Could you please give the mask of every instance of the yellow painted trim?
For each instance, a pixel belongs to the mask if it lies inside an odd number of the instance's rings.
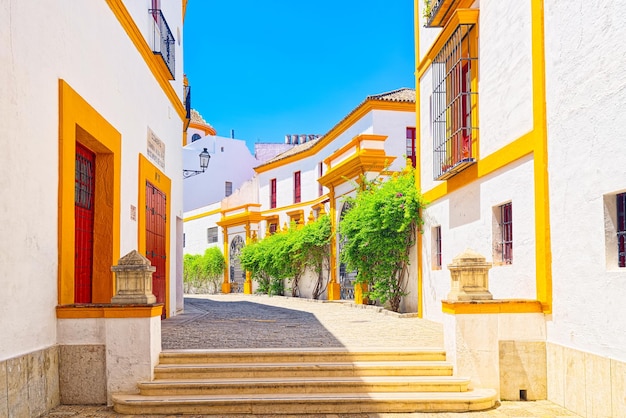
[[[532,72],[534,137],[535,221],[536,243],[536,283],[537,299],[542,302],[545,313],[552,313],[552,257],[551,250],[548,161],[547,124],[546,108],[544,26],[544,0],[532,0],[531,7],[532,49]]]
[[[110,305],[106,306],[90,305],[82,305],[60,306],[56,306],[56,315],[58,319],[104,318],[144,318],[161,316],[163,307],[162,303],[152,305]]]
[[[340,156],[352,148],[356,148],[357,154],[361,149],[361,142],[367,140],[379,141],[383,142],[389,137],[385,135],[363,134],[359,134],[342,147],[335,151],[328,157],[323,161],[326,165],[330,165],[333,159]]]
[[[328,300],[336,300],[340,299],[340,292],[338,288],[340,285],[337,280],[337,268],[338,270],[337,258],[338,254],[337,249],[337,245],[338,223],[336,217],[336,203],[334,186],[329,186],[329,201],[330,205],[329,214],[331,225],[330,254],[330,277],[328,287]]]
[[[474,181],[490,174],[524,157],[533,153],[533,148],[534,134],[530,132],[519,138],[480,160],[477,163],[455,176],[427,191],[423,193],[426,201],[432,203],[452,192],[470,184]]]
[[[59,80],[59,174],[58,197],[58,303],[62,305],[74,303],[75,225],[74,211],[75,187],[75,150],[79,128],[87,134],[80,134],[82,143],[96,153],[96,190],[95,217],[104,222],[96,222],[94,226],[94,292],[91,299],[97,302],[110,302],[114,289],[114,277],[109,267],[116,264],[120,256],[120,222],[121,134],[100,114],[63,80]]]
[[[216,130],[208,125],[196,123],[194,122],[190,122],[189,127],[190,128],[201,130],[206,134],[204,135],[216,135]]]
[[[186,222],[194,220],[213,215],[217,214],[221,212],[221,207],[217,209],[205,212],[195,215],[187,217],[183,219],[183,222]]]
[[[329,144],[368,113],[374,110],[382,110],[415,112],[415,104],[406,102],[393,102],[377,100],[366,100],[321,138],[310,148],[301,152],[279,160],[256,167],[255,172],[262,173],[277,168],[316,154],[320,150]]]
[[[230,274],[229,267],[230,260],[229,259],[229,237],[227,228],[222,228],[223,232],[223,252],[225,261],[224,266],[224,273],[223,275],[224,279],[222,285],[222,293],[230,293],[231,287],[230,289],[229,274]]]
[[[421,84],[418,76],[417,65],[420,55],[420,21],[421,15],[419,12],[419,3],[423,0],[414,0],[414,39],[415,57],[416,61],[415,66],[415,92],[416,96],[415,111],[415,118],[416,138],[415,145],[416,167],[414,171],[415,181],[417,190],[421,193]],[[417,253],[417,311],[418,317],[422,318],[424,314],[423,309],[423,254],[422,256],[423,243],[422,234],[417,232],[416,249]]]
[[[170,81],[169,71],[164,64],[162,59],[154,54],[144,37],[121,0],[106,0],[108,5],[144,60],[157,81],[168,98],[179,117],[182,122],[186,117],[186,111],[181,99],[174,89]]]
[[[279,213],[286,211],[311,208],[314,208],[314,206],[322,204],[326,200],[328,199],[328,193],[312,201],[302,202],[295,204],[269,209],[261,212],[265,218],[275,216],[279,216]]]
[[[442,312],[455,315],[460,314],[493,314],[516,313],[543,313],[542,302],[534,300],[492,300],[488,301],[454,302],[444,300],[442,303]]]
[[[185,18],[186,14],[186,11],[188,0],[182,0],[182,17],[183,23]]]
[[[250,212],[246,211],[241,213],[221,218],[221,220],[216,222],[217,225],[223,228],[228,228],[234,226],[240,225],[244,225],[250,222],[259,223],[265,219],[260,212]]]
[[[304,214],[304,210],[302,209],[297,209],[299,210],[295,210],[286,212],[286,214],[290,219],[290,221],[294,221],[295,223],[298,219],[302,223],[306,222],[305,221]]]
[[[138,192],[138,250],[142,255],[146,256],[146,218],[145,213],[146,209],[146,182],[149,182],[166,195],[166,215],[165,238],[166,259],[165,266],[165,277],[166,281],[165,290],[165,307],[166,317],[169,317],[170,283],[170,262],[172,258],[172,254],[170,250],[170,231],[172,226],[171,203],[172,196],[171,189],[171,180],[144,156],[139,153]]]
[[[433,60],[448,40],[452,34],[460,24],[478,24],[479,18],[479,9],[458,9],[453,15],[444,28],[439,34],[435,41],[417,66],[417,74],[416,81],[419,81],[430,66]],[[419,55],[416,55],[417,59],[419,59]],[[420,29],[416,28],[416,32]]]
[[[332,168],[324,175],[317,180],[326,188],[330,185],[337,186],[340,184],[345,183],[367,172],[381,172],[384,168],[389,166],[397,157],[387,155],[384,150],[362,149],[356,154],[344,160],[336,166]]]

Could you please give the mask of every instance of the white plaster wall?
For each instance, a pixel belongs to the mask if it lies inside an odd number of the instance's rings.
[[[57,268],[58,176],[59,78],[63,79],[122,134],[121,231],[121,256],[137,247],[137,222],[130,219],[130,205],[137,206],[138,196],[137,183],[138,153],[146,154],[147,128],[151,128],[166,145],[166,175],[172,179],[172,216],[182,212],[182,188],[180,150],[182,123],[170,102],[121,26],[105,2],[41,1],[0,2],[0,61],[4,63],[0,72],[0,123],[2,127],[3,147],[0,168],[0,182],[5,198],[1,199],[0,213],[7,222],[0,223],[0,282],[4,290],[0,296],[0,330],[11,338],[0,338],[0,360],[53,345],[56,341]],[[170,277],[175,278],[176,263],[171,262]],[[23,315],[24,301],[29,301],[28,315]],[[176,241],[172,239],[170,253],[175,255]],[[175,237],[175,222],[170,222],[171,236]],[[171,21],[182,20],[179,12]]]
[[[384,150],[387,155],[396,157],[395,161],[389,165],[389,169],[396,171],[402,170],[406,165],[406,127],[415,127],[416,120],[414,111],[408,112],[373,110],[373,120],[376,134],[381,134],[389,136],[384,143]]]
[[[626,310],[622,298],[626,291],[626,269],[616,267],[616,247],[605,242],[605,194],[607,203],[615,212],[615,193],[626,191],[626,170],[623,157],[626,153],[626,140],[623,134],[623,123],[626,119],[626,46],[623,41],[626,37],[626,9],[618,2],[593,3],[579,0],[565,4],[555,1],[546,2],[545,9],[547,114],[548,118],[548,155],[550,179],[550,213],[552,248],[553,314],[548,326],[548,341],[567,347],[622,361],[626,360]],[[611,253],[613,261],[608,261],[607,253]]]
[[[493,262],[492,236],[493,208],[507,202],[512,202],[513,223],[513,265],[494,265],[489,272],[489,288],[495,299],[513,298],[536,299],[535,264],[535,246],[533,178],[533,162],[531,157],[527,157],[504,169],[451,193],[445,197],[430,204],[425,211],[425,218],[423,243],[424,317],[436,321],[442,322],[441,300],[446,299],[450,288],[450,274],[447,267],[457,255],[467,248],[471,248],[484,256],[488,262]],[[437,225],[441,226],[442,244],[442,270],[436,270],[432,268],[433,250],[432,228]]]
[[[216,247],[222,250],[224,240],[223,229],[218,226],[218,242],[214,243],[208,243],[207,236],[207,229],[218,225],[215,223],[221,219],[221,211],[216,213],[191,220],[185,221],[184,226],[185,241],[184,254],[197,254],[202,255],[208,247]],[[190,217],[206,213],[220,208],[220,203],[216,203],[196,210],[184,213],[186,217]]]
[[[233,192],[254,176],[254,167],[260,163],[250,152],[244,141],[216,136],[204,136],[204,137],[184,147],[183,154],[183,168],[191,170],[200,170],[199,161],[199,155],[205,147],[209,152],[211,157],[206,172],[184,180],[184,208],[186,212],[220,201],[225,197],[225,181],[231,181]]]
[[[105,319],[101,318],[81,318],[77,319],[59,319],[57,322],[57,343],[60,345],[102,345],[106,343],[106,338]]]
[[[530,1],[508,0],[484,1],[480,3],[479,34],[479,103],[480,157],[483,158],[532,130],[533,125],[532,106],[532,72]]]

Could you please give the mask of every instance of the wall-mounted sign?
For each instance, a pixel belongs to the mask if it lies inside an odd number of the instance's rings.
[[[148,158],[152,160],[156,164],[163,169],[165,168],[165,146],[164,142],[157,137],[152,130],[148,128],[147,145],[147,154]]]

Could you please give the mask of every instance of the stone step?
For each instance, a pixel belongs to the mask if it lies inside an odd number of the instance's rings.
[[[453,412],[474,411],[492,408],[495,403],[496,390],[480,389],[466,392],[444,392],[342,393],[307,394],[271,394],[192,395],[143,396],[139,395],[113,395],[114,411],[123,414],[207,414],[225,416],[237,414],[258,414],[285,415],[365,413]]]
[[[160,364],[154,368],[154,380],[171,379],[205,379],[228,378],[258,378],[281,377],[285,378],[302,377],[349,377],[372,376],[452,376],[452,365],[446,362],[436,361],[372,361],[368,362],[343,362],[279,363],[245,363],[223,364]]]
[[[331,360],[341,362],[366,361],[383,361],[387,360],[404,361],[446,361],[445,351],[431,348],[380,350],[371,349],[353,350],[349,351],[344,349],[332,348],[326,349],[320,348],[312,349],[242,349],[210,350],[170,350],[162,352],[159,359],[159,364],[180,364],[201,363],[205,364],[218,363],[270,363],[287,362],[291,363],[300,362],[317,362]]]
[[[339,377],[309,377],[303,378],[267,378],[174,380],[158,380],[147,382],[140,382],[138,386],[142,395],[159,396],[172,395],[190,395],[201,394],[205,395],[252,394],[300,393],[305,394],[332,393],[397,392],[466,392],[470,381],[466,378],[446,376],[391,376]]]

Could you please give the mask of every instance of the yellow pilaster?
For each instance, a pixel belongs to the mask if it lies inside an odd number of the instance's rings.
[[[245,276],[244,287],[243,292],[244,290],[244,294],[252,294],[252,286],[251,273],[248,271],[246,271]],[[246,235],[246,245],[249,245],[251,241],[251,233],[250,222],[248,222],[245,227]]]
[[[552,313],[552,263],[550,229],[549,198],[548,159],[545,77],[544,22],[544,0],[533,0],[531,8],[532,40],[532,63],[533,97],[534,143],[535,214],[536,252],[536,286],[537,298],[542,304],[544,313]]]
[[[328,286],[328,300],[340,300],[340,285],[337,281],[337,230],[336,207],[334,187],[330,185],[329,189],[330,207],[329,214],[331,222],[330,259],[330,280]]]
[[[415,177],[416,190],[421,191],[421,126],[420,112],[421,110],[420,102],[421,102],[419,73],[417,69],[420,60],[419,35],[421,14],[419,12],[419,0],[414,0],[414,34],[415,56],[416,61],[415,66],[415,90],[416,98],[415,102],[416,106],[415,111],[416,120],[415,124],[416,132],[415,150],[416,166],[414,173]],[[422,234],[417,231],[416,252],[417,250],[417,309],[418,317],[423,317],[423,267],[422,244]],[[420,209],[420,217],[424,214]]]
[[[222,285],[222,293],[226,294],[231,292],[231,288],[229,280],[229,256],[228,235],[227,228],[223,228],[224,232],[224,244],[223,251],[225,259],[224,278]]]
[[[355,283],[354,288],[354,303],[357,304],[367,304],[368,302],[368,298],[363,295],[368,292],[368,285],[365,283]]]

